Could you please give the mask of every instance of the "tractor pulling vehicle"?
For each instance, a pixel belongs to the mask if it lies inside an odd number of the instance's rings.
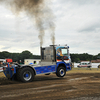
[[[40,50],[41,48],[41,62],[38,64],[24,65],[20,65],[16,63],[14,64],[9,65],[8,63],[8,67],[4,67],[3,70],[4,73],[7,78],[12,80],[16,79],[23,82],[30,82],[34,80],[35,75],[43,74],[48,75],[51,73],[55,73],[58,77],[64,77],[66,73],[66,71],[72,70],[71,69],[71,60],[69,52],[69,46],[65,45],[67,46],[61,46],[51,45],[48,47],[43,47],[45,48],[41,47]]]

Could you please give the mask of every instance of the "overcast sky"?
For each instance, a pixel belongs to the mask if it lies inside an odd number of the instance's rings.
[[[87,53],[91,54],[96,55],[99,53],[100,53],[100,0],[52,0],[52,4],[51,7],[53,12],[55,16],[55,27],[56,25],[55,35],[56,41],[55,39],[55,44],[68,44],[70,48],[70,53]],[[19,52],[19,53],[25,50],[28,50],[34,54],[40,54],[40,41],[38,38],[38,31],[34,23],[28,16],[23,13],[17,16],[12,13],[5,5],[1,4],[0,5],[0,52],[2,51],[15,52]],[[43,47],[44,46],[47,46],[52,44],[49,32],[46,32],[45,34]]]

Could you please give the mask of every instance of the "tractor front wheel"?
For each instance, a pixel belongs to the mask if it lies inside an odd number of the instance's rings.
[[[58,77],[64,77],[66,74],[66,70],[63,66],[59,66],[61,67],[58,67],[56,74]]]

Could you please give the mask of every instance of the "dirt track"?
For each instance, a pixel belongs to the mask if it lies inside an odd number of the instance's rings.
[[[13,99],[20,100],[100,100],[100,74],[98,73],[93,73],[85,74],[87,73],[81,74],[83,73],[72,74],[72,73],[70,74],[65,74],[67,75],[63,78],[58,78],[55,74],[47,75],[49,76],[44,75],[40,76],[36,76],[34,81],[29,83],[22,83],[20,82],[7,80],[5,77],[0,78],[0,100],[15,100]]]

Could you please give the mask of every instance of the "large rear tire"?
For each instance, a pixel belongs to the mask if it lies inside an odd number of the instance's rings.
[[[63,66],[59,66],[61,67],[58,67],[56,74],[58,77],[64,77],[66,74],[66,70]]]
[[[34,76],[35,76],[34,72],[31,68],[27,67],[23,68],[22,68],[18,70],[17,75],[17,79],[22,82],[32,82],[34,80]]]

